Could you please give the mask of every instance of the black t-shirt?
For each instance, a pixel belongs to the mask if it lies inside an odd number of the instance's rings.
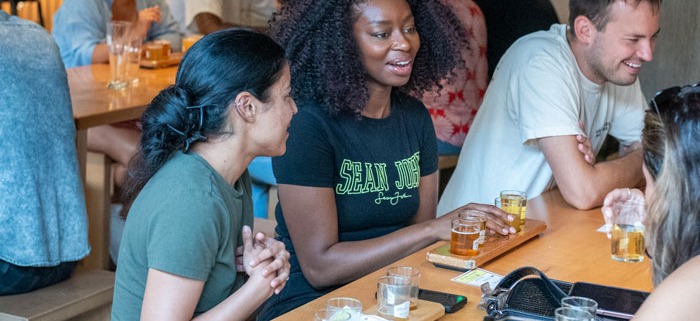
[[[333,188],[335,193],[338,219],[339,242],[370,239],[391,233],[408,225],[417,212],[420,202],[418,188],[420,177],[435,173],[438,164],[436,138],[431,119],[427,110],[421,102],[408,96],[392,96],[391,112],[388,118],[376,119],[343,114],[332,117],[317,103],[299,103],[299,113],[294,116],[290,127],[286,153],[282,156],[273,158],[273,170],[278,184]],[[277,232],[291,254],[292,274],[279,300],[284,301],[284,297],[297,298],[299,294],[314,291],[303,278],[279,203],[276,209]]]

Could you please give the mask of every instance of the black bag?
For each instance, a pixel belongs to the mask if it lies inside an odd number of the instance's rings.
[[[560,302],[563,297],[567,296],[573,286],[572,283],[553,280],[549,279],[544,273],[533,267],[525,267],[514,270],[501,280],[495,289],[491,289],[488,283],[481,285],[482,297],[479,308],[485,310],[488,315],[484,320],[553,320],[555,309],[561,306]],[[595,321],[616,320],[622,320],[615,318],[596,315]]]

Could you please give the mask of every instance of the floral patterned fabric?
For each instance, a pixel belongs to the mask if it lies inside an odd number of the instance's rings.
[[[471,0],[441,0],[444,4],[449,5],[462,24],[468,36],[468,48],[463,49],[463,58],[466,68],[456,70],[456,75],[451,82],[442,81],[442,90],[427,92],[423,95],[422,100],[428,109],[432,118],[438,140],[457,147],[461,147],[486,91],[488,67],[486,53],[487,37],[485,19],[479,7]]]

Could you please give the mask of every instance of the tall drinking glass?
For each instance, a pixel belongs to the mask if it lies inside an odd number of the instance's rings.
[[[125,49],[126,61],[127,66],[126,69],[126,75],[125,77],[129,85],[137,85],[139,81],[137,76],[140,65],[141,58],[142,38],[139,36],[132,33],[128,38]]]
[[[107,42],[109,49],[110,81],[108,84],[108,89],[119,90],[123,90],[127,88],[126,69],[126,52],[127,42],[131,25],[131,22],[125,21],[111,21],[107,23]]]

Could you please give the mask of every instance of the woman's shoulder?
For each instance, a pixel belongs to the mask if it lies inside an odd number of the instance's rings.
[[[700,282],[696,282],[700,277],[700,254],[686,262],[673,272],[663,281],[659,285],[647,299],[637,313],[634,320],[695,320],[700,313],[700,306],[696,303],[697,298],[700,297]]]
[[[206,161],[196,154],[178,152],[168,160],[149,181],[144,189],[148,188],[163,192],[161,189],[165,189],[172,193],[191,193],[193,192],[210,194],[215,181],[215,171]]]
[[[315,128],[321,126],[326,123],[334,121],[337,117],[331,115],[323,105],[318,102],[310,100],[297,101],[298,113],[293,116],[292,123],[293,127],[303,126],[304,127],[311,127]]]

